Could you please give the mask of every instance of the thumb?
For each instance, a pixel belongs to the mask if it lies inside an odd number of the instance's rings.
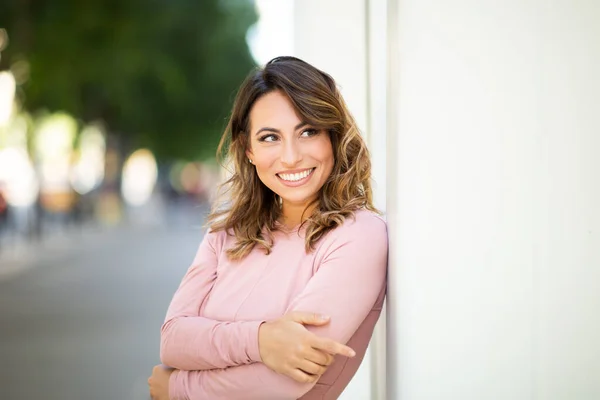
[[[287,315],[289,320],[305,325],[323,325],[328,323],[330,319],[329,317],[321,314],[308,312],[294,311]]]

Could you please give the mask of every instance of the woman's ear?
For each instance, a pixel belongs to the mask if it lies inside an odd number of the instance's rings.
[[[253,164],[254,163],[253,158],[253,154],[251,150],[249,149],[245,152],[247,159],[248,157],[249,162]]]

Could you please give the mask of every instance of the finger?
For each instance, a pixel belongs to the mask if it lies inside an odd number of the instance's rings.
[[[329,317],[321,314],[309,312],[294,311],[284,316],[289,320],[300,323],[304,325],[323,325],[329,323]]]
[[[329,339],[325,338],[316,337],[311,344],[313,348],[324,351],[332,355],[342,355],[348,357],[354,357],[356,354],[353,349],[347,346]]]
[[[329,366],[334,360],[334,356],[326,352],[312,348],[304,354],[305,359],[319,365],[325,366]]]
[[[296,381],[302,383],[306,383],[315,382],[319,377],[315,375],[308,374],[305,372],[299,369],[294,369],[287,375]]]
[[[298,364],[299,369],[308,374],[316,376],[320,376],[326,372],[327,368],[326,366],[323,366],[312,362],[308,360],[302,360],[299,365]]]

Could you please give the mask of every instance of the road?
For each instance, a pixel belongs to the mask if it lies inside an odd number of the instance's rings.
[[[159,331],[169,300],[190,263],[202,237],[201,220],[197,215],[181,218],[179,224],[137,224],[113,228],[96,228],[53,235],[41,244],[23,249],[18,257],[0,257],[0,400],[128,400],[149,399],[146,380],[153,366],[158,363]]]

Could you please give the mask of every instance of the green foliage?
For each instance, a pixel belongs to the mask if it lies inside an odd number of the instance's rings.
[[[103,120],[110,130],[131,146],[149,146],[160,159],[177,158],[204,158],[213,156],[238,86],[254,65],[245,41],[246,30],[257,20],[251,0],[3,0],[0,4],[0,27],[7,30],[10,40],[8,47],[1,54],[0,69],[6,69],[22,59],[28,63],[28,78],[21,86],[21,96],[27,110],[47,109],[51,111],[63,110],[84,121]]]

